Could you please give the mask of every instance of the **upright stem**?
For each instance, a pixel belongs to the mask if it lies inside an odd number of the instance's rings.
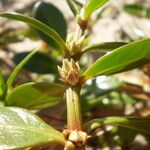
[[[82,118],[80,104],[80,87],[74,87],[68,86],[70,87],[67,87],[66,91],[66,95],[67,111],[67,116],[68,130],[82,130]]]

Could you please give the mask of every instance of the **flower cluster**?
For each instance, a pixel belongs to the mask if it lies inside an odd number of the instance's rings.
[[[82,36],[81,37],[78,35],[68,35],[66,44],[68,49],[68,52],[70,56],[74,56],[81,52],[84,41],[84,38],[86,37]]]
[[[90,138],[90,136],[86,135],[88,134],[82,131],[73,130],[73,131],[68,130],[64,130],[63,132],[64,138],[65,136],[66,142],[65,149],[63,150],[79,150],[83,149],[84,146],[88,138]]]
[[[76,62],[72,59],[69,61],[68,59],[64,59],[63,62],[62,68],[58,66],[58,71],[60,75],[60,80],[64,82],[66,84],[68,84],[72,86],[78,85],[76,84],[78,83],[81,76],[80,69],[78,62]]]

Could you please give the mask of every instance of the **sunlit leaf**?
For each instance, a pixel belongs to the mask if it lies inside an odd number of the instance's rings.
[[[7,13],[0,13],[0,17],[4,17],[10,19],[21,21],[28,24],[29,25],[41,31],[50,37],[56,42],[58,46],[62,51],[66,51],[67,48],[66,47],[64,40],[51,28],[39,21],[33,18],[29,17],[16,13],[9,13],[5,12]]]
[[[140,66],[146,63],[150,62],[150,49],[149,45],[150,43],[150,39],[146,39],[144,40],[143,40],[131,43],[124,46],[120,47],[106,55],[100,58],[95,62],[84,72],[85,80],[101,75],[108,75],[123,71],[129,70]]]
[[[42,83],[27,83],[17,87],[11,91],[8,95],[6,99],[6,104],[9,106],[15,106],[30,109],[40,109],[48,107],[53,106],[61,102],[62,102],[63,98],[64,89],[61,85],[49,83],[40,82]]]
[[[21,70],[26,63],[30,60],[37,51],[37,49],[33,51],[23,59],[13,71],[9,77],[7,81],[7,88],[9,88],[11,86],[17,75]]]
[[[0,108],[0,148],[1,150],[20,149],[30,147],[38,146],[46,144],[53,142],[64,144],[65,142],[63,135],[59,132],[53,128],[48,125],[44,122],[38,117],[32,113],[24,109],[12,107],[3,107],[5,108]]]
[[[109,1],[107,0],[88,0],[87,4],[85,6],[83,14],[83,19],[85,19],[85,20],[96,10],[101,7]]]

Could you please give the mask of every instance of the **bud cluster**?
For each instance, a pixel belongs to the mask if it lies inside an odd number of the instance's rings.
[[[66,42],[69,53],[70,56],[74,56],[80,53],[82,49],[83,43],[85,37],[84,36],[78,37],[78,35],[74,36],[73,35],[69,35],[67,39],[67,42]]]
[[[83,146],[84,148],[86,142],[89,137],[90,136],[86,135],[88,134],[82,131],[73,130],[73,131],[68,130],[64,130],[63,133],[63,134],[67,141],[66,143],[65,150],[78,150],[83,149]]]
[[[62,68],[58,66],[58,71],[60,75],[60,80],[64,82],[66,84],[68,84],[72,86],[78,85],[76,84],[78,83],[81,76],[80,69],[78,62],[76,62],[72,59],[69,61],[68,59],[64,59],[63,62]]]

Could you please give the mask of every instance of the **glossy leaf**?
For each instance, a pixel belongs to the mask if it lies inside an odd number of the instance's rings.
[[[52,57],[49,56],[43,53],[39,52],[37,52],[24,67],[26,69],[32,72],[44,74],[52,73],[56,74],[58,72],[57,70],[57,66],[59,63],[57,60]],[[28,52],[23,52],[15,54],[14,58],[13,56],[13,62],[14,60],[15,64],[18,64],[30,53]]]
[[[110,125],[124,127],[139,131],[140,132],[142,132],[150,134],[150,116],[149,118],[139,117],[109,117],[105,118],[97,119],[92,120],[85,125],[85,126],[88,130],[89,131],[93,130],[94,129],[99,128],[105,125]]]
[[[22,149],[24,148],[38,146],[46,144],[53,142],[64,144],[65,142],[63,135],[59,132],[53,128],[48,125],[44,122],[38,117],[32,113],[24,109],[12,107],[3,107],[5,108],[0,108],[0,149],[2,150]]]
[[[6,99],[6,104],[9,106],[14,106],[21,107],[29,109],[40,109],[48,107],[53,106],[61,102],[63,99],[64,88],[61,85],[49,83],[40,82],[42,83],[27,83],[17,87],[11,91],[8,95]]]
[[[0,17],[4,17],[10,19],[21,21],[28,24],[29,25],[41,31],[53,39],[57,44],[57,45],[61,50],[66,51],[66,49],[67,49],[64,41],[53,29],[39,21],[31,17],[29,17],[16,13],[0,13]]]
[[[109,1],[107,0],[88,0],[87,4],[85,6],[83,14],[83,19],[85,19],[85,20],[96,10],[101,7]]]
[[[11,86],[17,75],[21,70],[26,63],[30,60],[37,51],[37,49],[33,51],[23,59],[13,71],[9,77],[6,84],[7,84],[7,88],[9,88]]]
[[[145,17],[150,18],[150,7],[140,5],[132,4],[128,4],[124,6],[124,10],[128,13],[135,16],[140,17]]]
[[[126,44],[128,43],[122,42],[104,42],[106,43],[94,44],[83,49],[83,53],[84,53],[95,50],[104,51],[108,51],[113,50]]]
[[[150,49],[149,45],[150,43],[150,39],[146,39],[144,40],[143,40],[131,43],[121,47],[102,57],[95,62],[84,72],[85,80],[87,80],[87,79],[101,75],[108,75],[123,71],[129,70],[140,66],[144,64],[145,63],[150,62],[150,57],[149,59],[150,53]]]
[[[66,40],[67,32],[67,25],[65,19],[63,15],[60,11],[60,10],[50,3],[42,2],[37,2],[35,5],[34,9],[33,10],[33,17],[38,20],[40,21],[52,29],[59,34],[64,41]],[[42,39],[52,47],[55,48],[59,48],[56,43],[57,41],[49,36],[46,35],[42,32],[38,30],[38,33]]]

